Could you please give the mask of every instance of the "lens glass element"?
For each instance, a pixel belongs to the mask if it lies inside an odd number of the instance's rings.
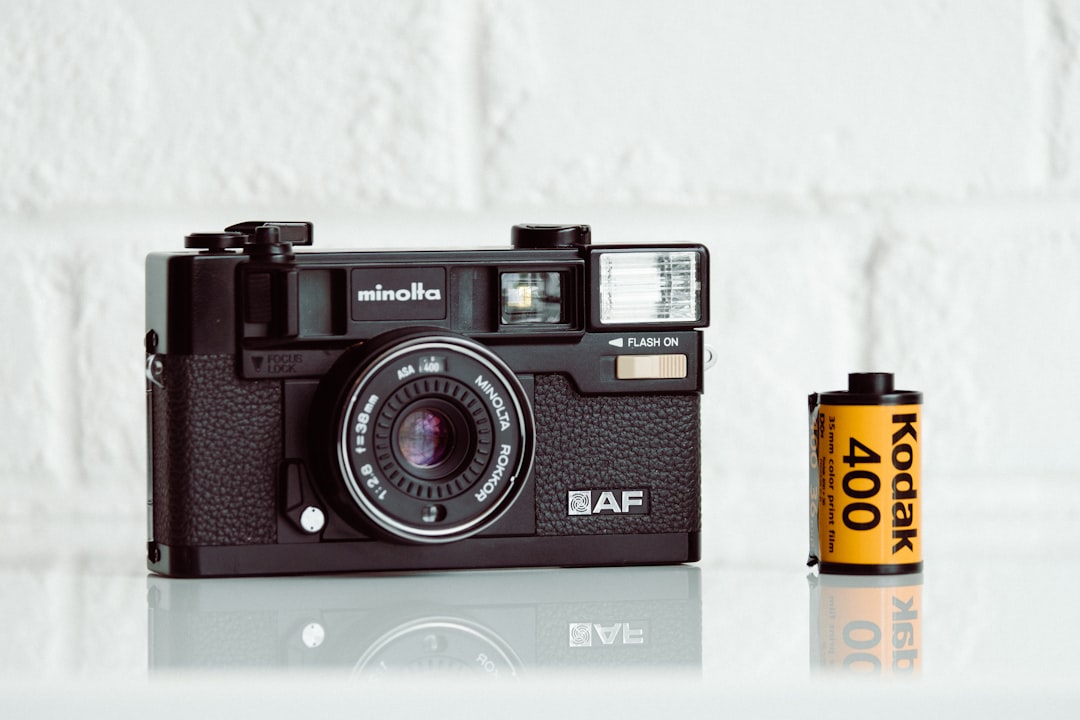
[[[449,457],[454,446],[454,434],[453,425],[445,415],[431,408],[422,407],[408,413],[402,420],[398,432],[397,442],[402,459],[418,468],[427,469],[437,467]]]

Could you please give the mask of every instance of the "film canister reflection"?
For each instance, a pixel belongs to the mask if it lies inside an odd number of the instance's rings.
[[[818,671],[858,675],[887,676],[914,676],[920,673],[921,664],[923,608],[922,603],[922,575],[863,576],[819,575],[810,574],[810,635],[811,667]]]
[[[894,390],[892,373],[851,373],[847,390],[811,394],[809,398],[810,432],[810,565],[818,564],[821,573],[886,575],[922,572],[921,455],[920,445],[922,392]]]

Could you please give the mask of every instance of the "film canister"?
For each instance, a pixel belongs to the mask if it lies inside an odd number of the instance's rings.
[[[810,454],[810,553],[808,565],[818,564],[820,572],[855,575],[889,575],[922,572],[921,519],[921,452],[920,447],[922,392],[895,390],[892,373],[851,373],[847,390],[810,394],[809,399]]]

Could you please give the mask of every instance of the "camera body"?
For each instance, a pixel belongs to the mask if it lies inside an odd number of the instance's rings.
[[[593,246],[589,226],[514,226],[512,247],[506,249],[339,252],[296,251],[312,241],[311,223],[245,222],[218,233],[189,234],[184,252],[150,254],[147,259],[148,567],[162,575],[191,577],[529,566],[579,566],[679,563],[700,559],[700,398],[705,352],[700,329],[708,324],[708,253],[702,245]]]

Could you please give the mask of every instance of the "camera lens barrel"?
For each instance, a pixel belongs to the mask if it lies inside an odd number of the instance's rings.
[[[331,400],[315,410],[330,417],[312,419],[328,431],[315,433],[331,440],[327,448],[329,472],[323,482],[344,507],[343,516],[357,518],[364,527],[390,539],[414,543],[445,543],[465,538],[484,530],[514,503],[531,467],[534,449],[532,412],[523,389],[512,371],[491,351],[467,338],[439,332],[392,333],[345,353],[325,379],[320,392]]]

